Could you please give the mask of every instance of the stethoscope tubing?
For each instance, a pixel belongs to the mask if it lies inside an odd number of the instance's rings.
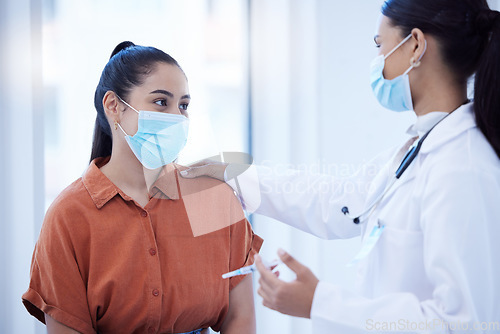
[[[451,114],[454,111],[452,111],[438,122],[418,140],[417,144],[412,146],[408,152],[403,159],[400,165],[396,171],[394,177],[390,180],[385,189],[377,198],[373,203],[360,213],[356,215],[351,215],[347,206],[342,207],[341,212],[346,216],[352,219],[354,224],[359,224],[367,220],[371,215],[377,206],[392,187],[395,183],[404,173],[407,169],[412,163],[418,154],[425,140],[433,129]]]

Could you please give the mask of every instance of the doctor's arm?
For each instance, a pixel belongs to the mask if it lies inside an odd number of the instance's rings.
[[[442,173],[432,173],[432,177],[426,182],[430,186],[423,195],[421,223],[424,241],[423,250],[425,271],[433,287],[432,297],[422,301],[415,295],[409,292],[392,293],[372,298],[361,296],[336,285],[320,282],[316,286],[310,312],[314,331],[321,332],[327,329],[332,332],[353,333],[362,333],[368,330],[376,331],[386,324],[396,324],[402,331],[408,331],[410,326],[418,325],[418,332],[435,333],[461,332],[461,329],[448,331],[446,325],[455,326],[460,324],[470,327],[468,333],[477,332],[473,327],[480,324],[496,322],[499,327],[498,318],[500,310],[500,294],[497,286],[500,281],[500,271],[495,256],[500,252],[500,248],[495,239],[500,233],[500,226],[491,217],[500,217],[500,210],[497,202],[500,197],[499,184],[494,175],[478,172],[471,175],[470,170],[453,170],[441,168]],[[289,289],[280,293],[299,293]],[[288,314],[286,309],[274,308]],[[307,300],[303,306],[309,306]]]
[[[360,228],[342,213],[342,208],[348,204],[351,213],[359,212],[363,209],[368,190],[372,180],[382,166],[382,161],[387,161],[387,155],[383,154],[366,165],[351,176],[345,178],[288,169],[281,169],[255,165],[249,165],[227,164],[205,161],[192,165],[189,169],[181,173],[182,177],[191,178],[206,175],[226,182],[237,194],[245,209],[249,213],[256,213],[273,218],[291,226],[324,239],[341,239],[353,237],[360,234]]]

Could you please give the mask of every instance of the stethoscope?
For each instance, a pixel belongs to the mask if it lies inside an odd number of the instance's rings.
[[[403,159],[395,174],[388,183],[384,190],[368,208],[359,214],[353,217],[349,212],[348,206],[344,206],[341,211],[346,217],[352,218],[354,223],[358,224],[367,220],[371,215],[377,206],[381,201],[394,184],[404,173],[411,164],[415,158],[418,154],[421,148],[423,143],[431,131],[440,123],[450,115],[454,111],[452,111],[438,122],[428,131],[422,137],[407,153]],[[469,101],[466,101],[467,104]]]

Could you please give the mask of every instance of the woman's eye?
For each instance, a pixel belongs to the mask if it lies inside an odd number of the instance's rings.
[[[160,106],[167,106],[167,102],[166,99],[160,99],[162,100],[158,100],[154,102],[156,104]]]
[[[180,104],[179,108],[186,111],[188,108],[189,104],[185,103],[187,104]]]

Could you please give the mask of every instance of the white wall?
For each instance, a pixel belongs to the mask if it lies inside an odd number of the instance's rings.
[[[0,1],[0,43],[2,47],[0,65],[0,179],[0,317],[0,333],[34,333],[35,329],[34,321],[27,314],[21,302],[21,295],[26,289],[33,246],[43,215],[43,119],[41,113],[41,18],[40,1],[32,0]]]

